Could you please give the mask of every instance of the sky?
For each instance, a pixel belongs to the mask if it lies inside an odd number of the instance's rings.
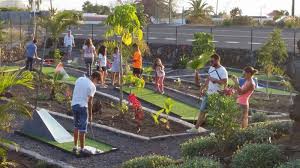
[[[219,4],[218,7],[218,11],[224,11],[229,12],[232,8],[237,7],[241,8],[242,10],[242,14],[245,15],[257,16],[261,15],[265,15],[269,13],[274,9],[285,10],[291,11],[291,8],[292,0],[218,0]],[[58,10],[67,9],[72,9],[81,10],[82,4],[87,0],[53,0],[53,5],[54,7],[60,9]],[[115,3],[116,5],[116,0],[90,0],[90,2],[110,6],[114,6]],[[185,9],[189,8],[189,0],[177,0],[178,2],[178,6],[177,11],[181,11],[183,6]],[[295,0],[295,7],[296,7],[295,11],[296,15],[300,16],[300,0]],[[207,3],[215,8],[216,6],[217,0],[206,0]],[[49,0],[43,0],[43,8],[47,10],[50,3]],[[28,0],[16,0],[19,1],[28,2]]]

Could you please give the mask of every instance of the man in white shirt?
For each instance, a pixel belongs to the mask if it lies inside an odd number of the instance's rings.
[[[64,41],[64,47],[66,48],[67,56],[67,60],[69,64],[72,60],[71,56],[72,48],[72,47],[76,47],[75,46],[74,36],[71,34],[71,30],[68,30],[68,32],[66,36],[65,34]]]
[[[100,76],[99,72],[94,72],[91,76],[90,78],[85,77],[81,77],[76,80],[71,104],[72,106],[73,115],[74,119],[74,145],[73,152],[77,153],[78,152],[77,141],[78,143],[78,138],[79,136],[80,146],[80,154],[85,154],[89,153],[85,148],[84,150],[85,140],[85,135],[87,131],[88,120],[90,123],[92,120],[92,116],[93,98],[96,91],[96,87],[95,85],[99,82],[100,78]]]
[[[200,89],[200,96],[202,97],[202,101],[200,107],[200,111],[197,122],[194,128],[187,130],[187,132],[198,132],[199,127],[202,125],[205,120],[206,116],[206,111],[208,100],[208,96],[215,93],[219,93],[227,84],[228,80],[228,73],[226,69],[220,63],[221,57],[216,53],[211,56],[211,61],[210,63],[211,65],[208,71],[208,77],[205,82],[205,85],[201,88]]]

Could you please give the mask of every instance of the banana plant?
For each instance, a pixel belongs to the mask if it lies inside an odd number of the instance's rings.
[[[192,60],[188,63],[188,67],[194,70],[195,75],[194,80],[196,85],[199,86],[200,84],[200,78],[199,73],[198,71],[202,68],[209,62],[211,53],[204,53],[202,54],[198,57],[193,60]]]

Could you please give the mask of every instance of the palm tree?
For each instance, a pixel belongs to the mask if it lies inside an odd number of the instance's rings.
[[[38,10],[40,10],[40,5],[41,7],[42,0],[28,0],[29,5],[30,9],[33,9],[33,3],[35,3],[36,10],[40,11]]]
[[[213,14],[213,8],[212,6],[208,6],[208,4],[202,0],[192,0],[188,3],[190,3],[191,7],[187,12],[187,14],[188,14],[195,17],[206,17],[210,15],[212,12]]]
[[[57,47],[57,44],[60,36],[63,32],[67,30],[67,29],[70,25],[74,25],[78,24],[78,21],[81,20],[81,14],[76,12],[70,11],[62,11],[64,12],[59,12],[55,14],[48,17],[42,18],[40,22],[42,26],[42,27],[46,28],[49,33],[50,33],[51,37],[53,39],[53,43],[54,51]]]
[[[11,127],[11,123],[14,119],[14,115],[20,114],[24,116],[31,116],[31,111],[29,111],[28,107],[25,105],[26,103],[19,100],[15,98],[11,98],[10,100],[6,100],[5,102],[0,104],[0,130],[5,132],[9,131]],[[29,71],[21,72],[9,73],[5,73],[0,69],[1,74],[0,77],[1,84],[0,87],[0,98],[5,100],[5,94],[7,93],[8,89],[14,86],[23,86],[31,89],[33,88],[33,84],[32,82],[33,76]],[[6,159],[6,150],[5,148],[1,146],[0,149],[0,156],[3,160],[0,160],[0,167],[5,167],[10,164],[8,163]],[[5,139],[0,136],[0,142],[7,145],[16,145],[15,143]]]

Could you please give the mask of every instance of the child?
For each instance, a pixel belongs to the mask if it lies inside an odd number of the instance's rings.
[[[165,75],[164,66],[163,66],[161,61],[158,57],[155,61],[154,66],[154,68],[157,78],[156,82],[155,80],[156,84],[156,87],[157,91],[161,93],[162,94],[164,94],[164,81]]]
[[[97,67],[97,70],[100,71],[101,77],[100,82],[101,80],[101,85],[103,88],[107,88],[107,84],[106,86],[105,83],[107,72],[107,49],[106,47],[102,45],[99,49],[99,64],[98,62],[99,67]]]
[[[84,46],[83,47],[84,59],[87,69],[87,76],[89,77],[92,73],[92,65],[94,60],[94,56],[96,56],[96,52],[95,48],[91,39],[87,39],[85,42]]]
[[[116,80],[117,77],[118,85],[120,85],[120,57],[119,48],[117,47],[114,48],[113,58],[112,69],[111,68],[112,72],[112,84],[114,87]]]
[[[142,59],[141,52],[138,45],[137,44],[133,44],[134,53],[133,56],[133,61],[132,59],[133,63],[132,65],[133,69],[133,75],[139,78],[141,78],[142,70]]]

